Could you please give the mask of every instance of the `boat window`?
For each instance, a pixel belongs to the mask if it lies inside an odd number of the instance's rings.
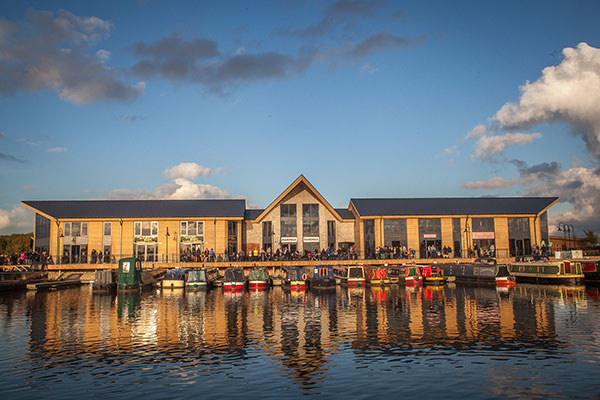
[[[349,271],[349,277],[352,278],[359,278],[363,277],[362,269],[358,268],[350,268]]]

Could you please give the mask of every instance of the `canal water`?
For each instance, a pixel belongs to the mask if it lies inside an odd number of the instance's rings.
[[[0,293],[0,399],[105,398],[115,399],[212,398],[288,398],[312,395],[324,398],[399,398],[403,396],[430,398],[594,398],[600,397],[600,305],[598,288],[524,285],[506,289],[453,285],[437,288],[388,287],[299,293],[277,287],[261,293],[188,292],[172,290],[122,294],[92,294],[88,286],[52,292]]]

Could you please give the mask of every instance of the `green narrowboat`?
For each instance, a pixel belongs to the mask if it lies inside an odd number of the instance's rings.
[[[127,258],[123,258],[119,260],[117,281],[119,290],[140,290],[142,286],[142,272],[141,261],[135,257],[131,257]]]
[[[557,260],[555,261],[521,262],[515,262],[511,263],[509,269],[511,274],[517,278],[517,282],[529,282],[553,284],[580,284],[584,278],[580,262],[569,260]]]

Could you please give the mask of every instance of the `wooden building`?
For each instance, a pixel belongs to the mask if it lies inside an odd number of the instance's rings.
[[[135,255],[146,261],[178,261],[183,259],[200,262],[200,252],[213,251],[217,257],[239,252],[288,250],[302,252],[328,248],[332,250],[352,248],[360,258],[372,257],[383,252],[388,255],[413,251],[416,258],[430,257],[433,248],[438,256],[443,248],[451,252],[446,256],[467,257],[475,253],[508,256],[531,253],[531,247],[549,239],[547,210],[559,200],[555,197],[467,198],[351,199],[347,208],[333,208],[304,176],[300,176],[265,209],[246,209],[245,200],[237,199],[209,200],[127,200],[57,201],[23,201],[21,205],[35,212],[35,247],[37,251],[45,251],[63,263],[93,262],[92,257],[99,257],[102,262],[112,262],[121,257]]]

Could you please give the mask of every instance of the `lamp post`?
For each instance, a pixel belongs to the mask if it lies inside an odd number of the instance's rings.
[[[561,232],[562,230],[563,234],[563,239],[565,243],[564,247],[570,247],[571,245],[571,236],[572,232],[574,238],[574,233],[575,229],[574,229],[573,225],[567,223],[561,222],[560,221],[557,227],[557,231]]]
[[[465,232],[465,237],[467,248],[467,256],[470,257],[471,257],[471,245],[469,236],[470,231],[469,226],[467,221],[465,224],[464,234]]]
[[[165,250],[166,255],[165,259],[168,264],[168,241],[170,236],[169,231],[167,226],[166,231],[166,235],[165,233],[166,239],[166,252]]]

